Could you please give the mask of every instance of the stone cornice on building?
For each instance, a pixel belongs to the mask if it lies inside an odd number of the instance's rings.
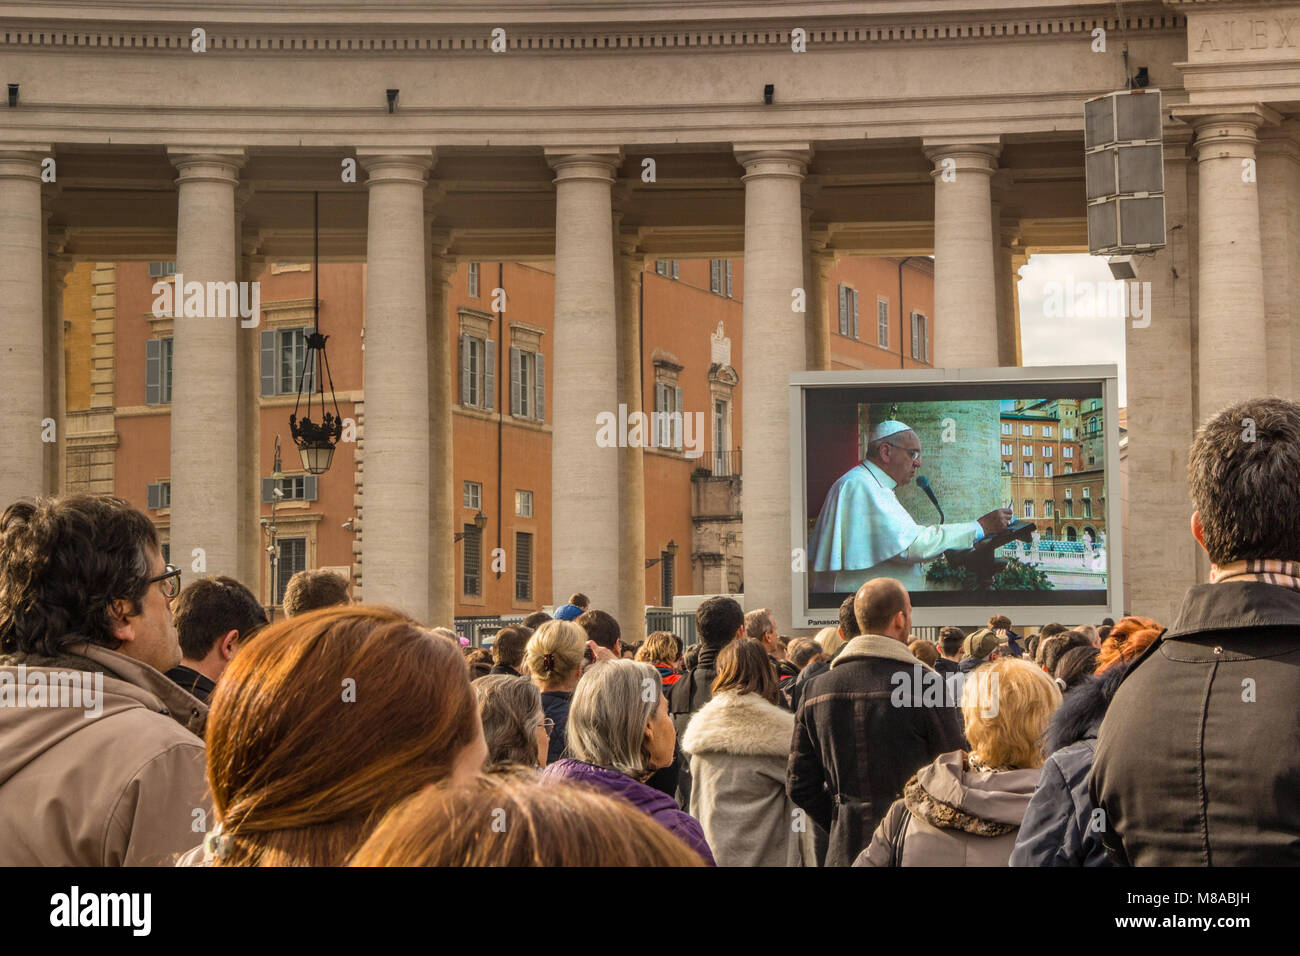
[[[754,49],[791,48],[794,29],[804,29],[809,50],[893,43],[927,43],[1080,34],[1088,37],[1094,29],[1120,30],[1113,3],[1066,3],[1047,0],[1010,0],[1000,3],[948,0],[941,10],[935,0],[896,0],[874,11],[860,3],[750,3],[512,3],[493,6],[489,14],[479,3],[425,5],[427,12],[405,4],[258,3],[255,7],[236,3],[212,4],[175,11],[176,25],[158,22],[174,12],[151,4],[98,4],[78,3],[8,4],[10,25],[0,31],[0,47],[39,47],[51,49],[149,51],[191,57],[191,29],[201,25],[207,33],[207,55],[263,53],[274,55],[493,55],[493,29],[504,29],[505,53],[546,53]],[[1124,26],[1129,33],[1185,27],[1185,17],[1153,0],[1128,2]],[[1166,5],[1186,10],[1196,5],[1165,0]]]

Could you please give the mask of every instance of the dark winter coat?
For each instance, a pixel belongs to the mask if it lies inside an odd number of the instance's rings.
[[[541,701],[545,716],[553,721],[554,725],[550,738],[547,761],[548,765],[564,757],[567,746],[567,723],[571,702],[572,692],[552,691],[541,693]]]
[[[830,666],[830,661],[821,660],[810,663],[800,673],[789,690],[789,698],[792,710],[797,712],[803,695],[809,683],[816,677],[828,671]]]
[[[700,824],[697,820],[681,810],[669,796],[616,770],[597,766],[569,758],[565,758],[544,769],[543,775],[589,786],[607,794],[624,800],[651,817],[658,823],[679,837],[701,856],[708,865],[716,865]]]
[[[1089,778],[1092,768],[1098,732],[1110,700],[1123,677],[1124,667],[1116,665],[1101,677],[1088,679],[1072,688],[1054,716],[1048,731],[1044,748],[1051,754],[1044,764],[1009,861],[1011,866],[1060,867],[1109,866],[1110,862],[1102,844],[1099,826],[1093,825],[1095,809],[1089,791]]]
[[[488,672],[488,676],[508,676],[521,677],[519,671],[509,665],[498,663],[492,666]]]
[[[793,801],[830,834],[826,866],[849,866],[870,840],[881,818],[900,794],[905,781],[940,754],[966,748],[959,711],[952,706],[921,706],[920,687],[914,696],[917,706],[897,706],[899,688],[909,686],[917,673],[932,672],[898,641],[879,635],[862,635],[847,643],[828,671],[808,687],[797,712],[793,748],[787,773],[787,789]],[[905,685],[892,678],[901,672],[907,676]]]
[[[958,662],[956,662],[940,656],[937,660],[933,668],[937,672],[947,678],[949,675],[961,672]]]
[[[209,703],[210,696],[215,689],[215,682],[200,672],[183,665],[178,665],[165,672],[165,676],[197,699],[205,704]]]
[[[702,643],[696,667],[687,670],[665,693],[669,703],[669,713],[673,720],[679,743],[693,714],[699,711],[712,697],[712,685],[717,675],[716,660],[721,648]],[[667,792],[670,779],[669,771],[676,774],[675,795],[680,807],[690,806],[691,782],[689,762],[681,755],[680,746],[675,753],[673,764],[657,772],[651,781],[652,785]]]
[[[1176,623],[1131,666],[1111,703],[1100,730],[1091,783],[1091,798],[1105,811],[1108,828],[1102,840],[1117,861],[1150,866],[1300,865],[1300,591],[1251,580],[1197,585],[1187,592]]]

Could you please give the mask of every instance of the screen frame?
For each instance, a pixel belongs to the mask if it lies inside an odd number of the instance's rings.
[[[885,386],[964,384],[1008,384],[1024,395],[1030,395],[1034,385],[1087,384],[1100,385],[1103,397],[1103,430],[1106,452],[1105,485],[1108,574],[1106,603],[1013,607],[1015,625],[1039,625],[1054,621],[1090,624],[1108,616],[1117,621],[1122,616],[1124,587],[1123,568],[1123,540],[1118,409],[1118,370],[1116,364],[1103,365],[921,369],[892,370],[882,369],[791,373],[790,378],[790,450],[792,590],[792,626],[803,630],[838,624],[837,609],[809,609],[807,591],[808,568],[806,518],[807,504],[806,394],[813,389],[863,385]],[[984,621],[992,613],[1005,611],[988,604],[913,608],[913,625],[919,627],[966,625]],[[801,553],[803,570],[793,570]]]

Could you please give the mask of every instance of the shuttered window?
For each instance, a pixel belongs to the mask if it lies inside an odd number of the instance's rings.
[[[276,574],[276,590],[273,603],[279,604],[291,577],[297,572],[307,570],[306,549],[307,539],[303,537],[279,538]]]
[[[465,596],[476,597],[481,596],[482,573],[481,568],[482,534],[474,524],[466,524],[463,529],[464,533],[463,545],[464,543],[463,558],[464,563],[463,588]]]
[[[172,398],[172,371],[174,342],[172,338],[146,339],[146,361],[145,365],[146,387],[146,405],[170,404]]]
[[[515,601],[530,602],[532,598],[532,568],[533,562],[532,553],[533,537],[531,533],[517,532],[515,536],[516,541],[515,554]]]
[[[480,294],[479,290],[480,268],[479,263],[475,262],[468,263],[468,297],[477,298]]]
[[[170,481],[163,481],[156,483],[147,484],[147,508],[152,509],[165,509],[170,507],[170,496],[171,490]]]
[[[545,421],[545,359],[543,353],[512,347],[510,351],[511,377],[511,416],[538,421]]]
[[[675,591],[674,556],[663,550],[661,554],[661,596],[660,605],[671,608]]]
[[[298,393],[301,384],[306,392],[316,389],[316,369],[308,367],[305,382],[303,378],[304,366],[308,360],[306,341],[311,327],[265,330],[261,331],[259,340],[260,358],[260,395],[271,396]]]
[[[491,411],[495,409],[495,374],[496,362],[495,341],[474,336],[463,332],[460,337],[461,391],[460,405]]]
[[[318,475],[288,475],[279,479],[268,477],[261,478],[261,502],[268,503],[275,501],[313,501],[317,499],[318,483]],[[277,486],[282,493],[278,498],[275,494]]]
[[[878,345],[883,348],[889,348],[889,304],[887,300],[878,299],[877,303],[878,313]]]
[[[921,313],[913,312],[911,316],[911,326],[912,338],[911,357],[918,361],[929,361],[930,349],[928,333],[928,318]]]

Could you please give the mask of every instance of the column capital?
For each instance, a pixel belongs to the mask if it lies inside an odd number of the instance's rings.
[[[436,151],[432,148],[402,148],[360,147],[355,150],[358,162],[368,173],[367,186],[382,182],[401,182],[416,183],[422,186],[427,185],[427,178],[437,159]]]
[[[244,148],[206,147],[167,147],[167,156],[178,171],[177,183],[206,181],[224,183],[234,186],[239,184],[238,174],[248,158]]]
[[[804,142],[733,144],[733,152],[737,161],[746,169],[742,182],[750,177],[765,176],[790,177],[803,181],[814,154],[811,144]]]
[[[584,179],[612,183],[616,181],[618,168],[624,159],[622,147],[608,146],[588,147],[545,147],[544,154],[547,162],[555,172],[555,182]]]
[[[26,179],[41,182],[41,164],[44,159],[53,155],[52,147],[48,144],[25,144],[6,144],[0,147],[0,179]]]
[[[996,137],[936,137],[923,139],[923,151],[935,166],[930,175],[933,177],[943,172],[945,162],[951,160],[953,164],[945,168],[960,172],[978,172],[992,176],[998,169],[997,163],[1003,147]]]

